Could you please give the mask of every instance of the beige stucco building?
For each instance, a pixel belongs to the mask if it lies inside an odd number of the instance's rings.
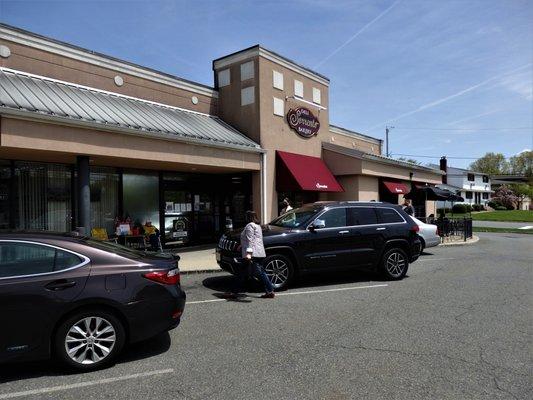
[[[367,200],[401,202],[405,193],[415,185],[432,185],[441,183],[441,171],[382,157],[382,141],[329,123],[329,79],[269,50],[256,46],[213,60],[214,86],[210,87],[4,25],[0,26],[0,229],[30,229],[63,230],[103,227],[112,235],[117,224],[129,218],[132,226],[151,220],[161,231],[165,244],[186,244],[213,240],[228,227],[241,225],[244,211],[253,207],[265,222],[277,216],[280,200],[286,196],[296,204],[319,200]],[[416,204],[420,214],[434,213],[428,204]]]

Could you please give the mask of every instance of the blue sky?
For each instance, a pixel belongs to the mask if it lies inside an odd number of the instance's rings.
[[[330,123],[382,138],[386,125],[392,125],[390,144],[392,153],[432,156],[478,157],[489,151],[498,151],[510,156],[533,146],[533,103],[532,86],[533,66],[533,2],[528,0],[448,0],[444,1],[408,0],[345,1],[341,0],[247,1],[0,1],[0,21],[64,41],[209,85],[213,84],[211,60],[258,43],[330,77]],[[452,159],[450,165],[465,166],[472,161]],[[424,163],[436,160],[418,157]]]

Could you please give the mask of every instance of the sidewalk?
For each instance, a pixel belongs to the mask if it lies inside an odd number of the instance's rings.
[[[215,256],[215,244],[211,244],[207,245],[195,246],[194,247],[179,249],[175,252],[180,256],[179,267],[181,273],[205,272],[218,271],[223,271],[217,264]]]
[[[473,227],[484,227],[501,228],[524,229],[533,229],[533,223],[529,222],[514,222],[492,221],[479,221],[473,220]]]

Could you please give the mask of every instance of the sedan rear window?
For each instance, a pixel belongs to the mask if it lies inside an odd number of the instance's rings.
[[[34,275],[58,271],[70,268],[75,266],[81,264],[83,260],[75,254],[48,246],[37,244],[22,242],[0,242],[0,277],[8,277]]]

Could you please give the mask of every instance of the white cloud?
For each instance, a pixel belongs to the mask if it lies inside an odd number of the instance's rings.
[[[523,73],[512,75],[506,77],[501,80],[501,85],[508,90],[517,94],[525,99],[529,101],[533,100],[533,84],[531,74],[531,69]]]
[[[530,152],[532,150],[528,148],[526,148],[516,154],[517,155],[519,155],[526,152]]]

